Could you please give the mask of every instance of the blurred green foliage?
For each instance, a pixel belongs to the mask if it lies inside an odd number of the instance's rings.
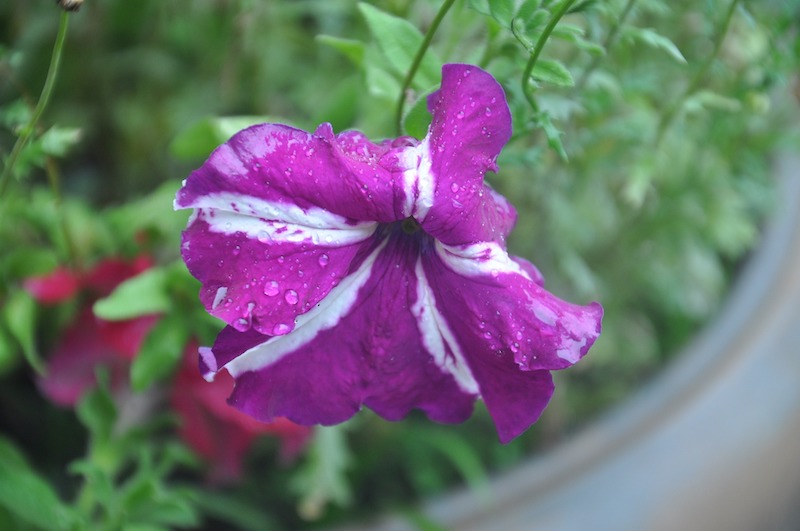
[[[371,511],[388,510],[465,481],[479,489],[489,470],[508,468],[533,449],[544,448],[645,381],[717,310],[742,258],[755,245],[772,201],[771,154],[799,146],[797,96],[800,65],[800,8],[778,0],[755,3],[678,0],[458,0],[445,17],[405,97],[404,133],[420,137],[428,126],[423,97],[437,85],[441,62],[470,62],[490,70],[505,88],[514,119],[514,135],[489,181],[516,205],[520,218],[509,247],[541,267],[551,291],[570,301],[601,300],[606,310],[603,335],[585,361],[558,378],[557,395],[539,424],[519,439],[501,448],[483,408],[463,426],[441,427],[417,415],[393,425],[364,412],[343,430],[320,430],[305,459],[293,470],[274,467],[275,441],[265,440],[251,457],[250,473],[239,486],[215,491],[172,485],[177,480],[197,481],[196,466],[177,449],[161,423],[121,434],[115,433],[116,406],[100,388],[77,411],[87,435],[68,413],[57,411],[38,397],[23,359],[36,368],[75,308],[40,310],[20,287],[22,279],[66,263],[79,268],[106,256],[152,253],[160,265],[98,302],[94,311],[111,320],[159,310],[166,315],[132,367],[133,389],[152,392],[167,381],[181,354],[175,350],[191,335],[209,345],[220,325],[208,318],[196,298],[197,285],[176,261],[185,213],[173,214],[170,201],[180,182],[216,146],[241,127],[267,119],[310,129],[329,121],[337,131],[356,127],[374,138],[396,136],[395,110],[407,71],[442,2],[438,0],[195,0],[191,2],[89,0],[72,16],[60,74],[48,109],[16,166],[12,184],[0,200],[0,370],[0,425],[12,435],[0,441],[0,522],[35,528],[80,528],[87,515],[105,514],[105,529],[139,526],[194,526],[204,517],[210,529],[222,522],[242,528],[298,528],[307,517],[326,524]],[[5,162],[20,131],[28,123],[46,74],[60,13],[49,1],[11,0],[0,4],[0,156]],[[66,442],[89,450],[55,452],[41,441],[26,447],[33,469],[11,442],[20,432],[19,445],[63,431]],[[17,419],[21,404],[46,411],[45,423]],[[43,503],[41,513],[31,512],[18,496],[23,487]],[[72,461],[83,482],[63,473],[63,463]],[[59,501],[68,495],[80,502],[76,510]]]

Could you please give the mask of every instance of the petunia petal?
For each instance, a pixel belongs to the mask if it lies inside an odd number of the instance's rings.
[[[324,124],[313,134],[284,126],[265,124],[244,130],[214,152],[206,163],[191,175],[177,195],[176,208],[194,208],[195,212],[183,237],[183,256],[191,273],[202,282],[201,299],[209,312],[241,331],[254,327],[262,334],[281,335],[292,331],[297,316],[306,312],[324,297],[349,271],[349,267],[364,241],[372,235],[379,222],[400,219],[404,195],[401,172],[380,159],[398,146],[371,144],[361,133],[347,132],[335,137],[329,125]]]
[[[456,245],[485,241],[503,242],[515,219],[515,213],[508,203],[483,184],[485,172],[497,170],[495,160],[511,135],[511,116],[502,88],[488,72],[468,65],[451,64],[443,66],[441,88],[429,97],[428,106],[433,118],[428,135],[424,141],[429,159],[420,166],[420,183],[429,183],[429,198],[420,199],[420,203],[430,203],[430,208],[420,216],[415,216],[427,232],[443,243]]]
[[[598,303],[580,306],[560,300],[542,288],[526,262],[512,259],[495,243],[483,243],[470,246],[456,247],[437,244],[436,251],[425,260],[423,277],[432,287],[439,311],[458,338],[463,354],[477,381],[490,413],[496,422],[501,439],[513,438],[535,422],[549,399],[549,394],[541,395],[543,389],[551,389],[551,383],[547,371],[568,368],[585,355],[600,333],[602,309]]]
[[[478,388],[462,358],[461,365],[449,345],[457,346],[450,333],[441,341],[435,316],[426,313],[427,304],[416,280],[418,265],[418,241],[401,234],[388,235],[356,272],[344,280],[318,307],[300,318],[301,322],[293,334],[277,338],[263,338],[262,344],[252,345],[257,339],[252,333],[246,338],[231,330],[219,337],[211,352],[202,356],[202,365],[217,370],[224,364],[238,382],[229,402],[262,421],[282,416],[301,424],[332,424],[346,420],[365,405],[389,420],[399,420],[415,408],[423,410],[431,419],[442,422],[460,422],[469,417]]]

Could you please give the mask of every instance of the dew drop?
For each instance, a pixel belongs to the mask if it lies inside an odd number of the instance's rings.
[[[459,111],[456,116],[457,116],[458,119],[463,119],[465,115],[464,111]]]
[[[323,267],[327,266],[329,262],[329,257],[327,254],[323,254],[319,256],[318,260],[319,266]]]
[[[515,338],[518,340],[522,340],[523,339],[523,335],[521,331],[519,329],[515,334]]]
[[[483,335],[484,338],[489,339],[493,336],[492,335],[490,331],[485,331]]]
[[[280,285],[277,281],[273,280],[266,283],[264,287],[264,294],[271,297],[276,296],[280,291]]]
[[[274,326],[272,331],[275,336],[278,336],[287,334],[291,329],[291,327],[287,324],[283,323],[279,323]]]
[[[298,294],[295,290],[290,289],[285,292],[284,297],[284,298],[288,304],[294,305],[298,303],[299,299]]]
[[[453,182],[450,187],[451,191],[454,193],[458,192],[459,188],[458,184],[454,182]]]
[[[232,254],[235,256],[239,255],[241,251],[241,250],[240,246],[237,246],[233,249]]]
[[[271,240],[270,239],[269,233],[263,230],[258,232],[257,237],[258,241],[262,243],[265,243]]]

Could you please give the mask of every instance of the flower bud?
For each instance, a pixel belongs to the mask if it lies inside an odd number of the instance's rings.
[[[83,0],[56,0],[57,5],[67,11],[75,11],[79,10],[83,3]]]

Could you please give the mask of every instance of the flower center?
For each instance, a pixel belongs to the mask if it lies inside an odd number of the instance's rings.
[[[413,234],[419,231],[421,227],[417,221],[412,217],[408,217],[401,222],[401,227],[404,233],[409,234]]]

